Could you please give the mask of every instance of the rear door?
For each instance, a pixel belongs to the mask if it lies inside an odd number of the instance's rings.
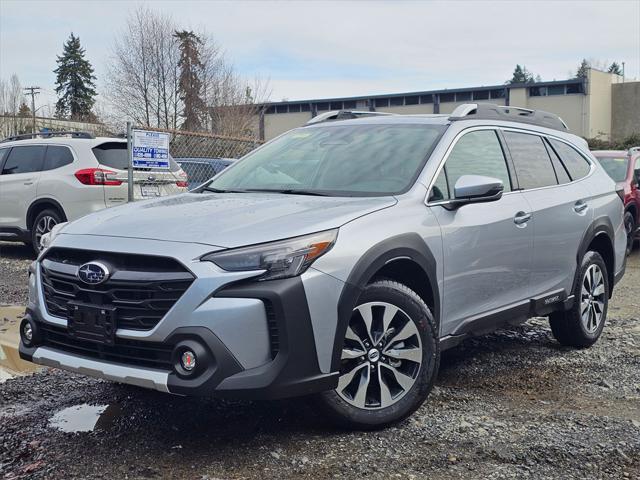
[[[6,157],[0,176],[0,188],[2,199],[0,206],[0,225],[7,227],[30,228],[26,223],[26,217],[28,208],[36,198],[38,181],[41,173],[46,146],[34,145],[14,146]]]
[[[531,213],[527,203],[520,192],[514,191],[515,183],[509,172],[503,148],[496,131],[492,129],[478,129],[465,134],[459,138],[451,150],[433,186],[428,202],[441,227],[444,255],[444,295],[442,311],[442,335],[465,332],[465,326],[481,317],[488,317],[501,311],[522,308],[528,312],[529,286],[529,276],[533,243],[533,232],[525,218]],[[453,196],[455,183],[463,175],[482,175],[502,180],[505,188],[502,198],[498,201],[465,205],[455,210],[445,209],[445,202]]]
[[[532,224],[534,236],[533,260],[531,276],[531,292],[533,298],[560,291],[570,294],[577,265],[577,254],[580,243],[593,218],[593,209],[590,203],[590,193],[584,183],[578,181],[590,172],[591,166],[578,152],[563,141],[551,139],[550,142],[541,136],[530,132],[505,130],[504,135],[516,172],[520,188],[533,213]]]

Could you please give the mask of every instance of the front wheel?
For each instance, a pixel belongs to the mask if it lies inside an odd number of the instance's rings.
[[[604,327],[607,313],[609,296],[609,285],[606,265],[600,254],[590,250],[585,255],[582,261],[577,281],[573,291],[574,299],[572,308],[567,311],[552,313],[549,318],[553,335],[560,344],[580,348],[588,347],[594,344],[600,336]]]
[[[319,398],[322,407],[329,416],[341,425],[351,428],[368,429],[380,428],[401,421],[415,411],[424,401],[432,388],[437,372],[440,356],[436,326],[432,313],[422,299],[405,285],[390,280],[381,280],[368,285],[361,295],[352,313],[347,329],[342,350],[339,383],[335,390],[322,393]]]

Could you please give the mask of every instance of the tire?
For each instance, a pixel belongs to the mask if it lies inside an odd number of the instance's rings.
[[[63,221],[62,216],[57,210],[47,209],[39,213],[35,218],[31,226],[30,232],[31,238],[31,245],[37,256],[41,250],[40,240],[43,235],[51,231],[51,228],[57,224]]]
[[[635,241],[636,231],[636,224],[634,216],[631,211],[626,211],[624,215],[624,224],[627,235],[627,241],[626,254],[627,256],[632,252]]]
[[[608,280],[606,264],[600,254],[590,250],[584,256],[581,264],[578,277],[573,289],[574,301],[572,308],[567,311],[553,313],[549,316],[552,333],[560,345],[581,348],[589,347],[595,343],[601,335],[606,319],[610,288]]]
[[[426,399],[434,384],[439,366],[440,354],[436,324],[429,308],[416,293],[404,285],[391,280],[379,280],[367,286],[360,296],[350,321],[344,341],[339,386],[334,390],[321,393],[318,397],[320,407],[330,419],[340,426],[351,429],[374,430],[399,422],[411,415]]]

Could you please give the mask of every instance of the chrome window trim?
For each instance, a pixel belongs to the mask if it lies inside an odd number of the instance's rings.
[[[430,203],[428,200],[431,190],[442,170],[452,150],[462,136],[473,131],[482,130],[511,131],[519,133],[534,135],[544,138],[557,140],[566,144],[580,155],[589,164],[590,168],[589,172],[584,176],[571,182],[534,188],[513,190],[503,193],[503,196],[515,193],[529,192],[560,187],[577,183],[587,179],[592,176],[596,168],[595,163],[581,151],[568,141],[555,135],[540,132],[523,128],[492,125],[484,125],[482,126],[470,127],[459,132],[453,140],[443,156],[434,175],[429,182],[424,202],[425,206],[441,206],[450,203],[450,199]],[[510,173],[517,175],[517,172],[508,171]],[[509,170],[509,165],[507,161],[507,167]]]

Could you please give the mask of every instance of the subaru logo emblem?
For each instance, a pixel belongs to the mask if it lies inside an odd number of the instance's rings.
[[[77,273],[77,277],[86,284],[95,285],[99,284],[103,282],[108,278],[110,273],[108,269],[104,264],[96,262],[90,262],[84,264],[80,266]]]

